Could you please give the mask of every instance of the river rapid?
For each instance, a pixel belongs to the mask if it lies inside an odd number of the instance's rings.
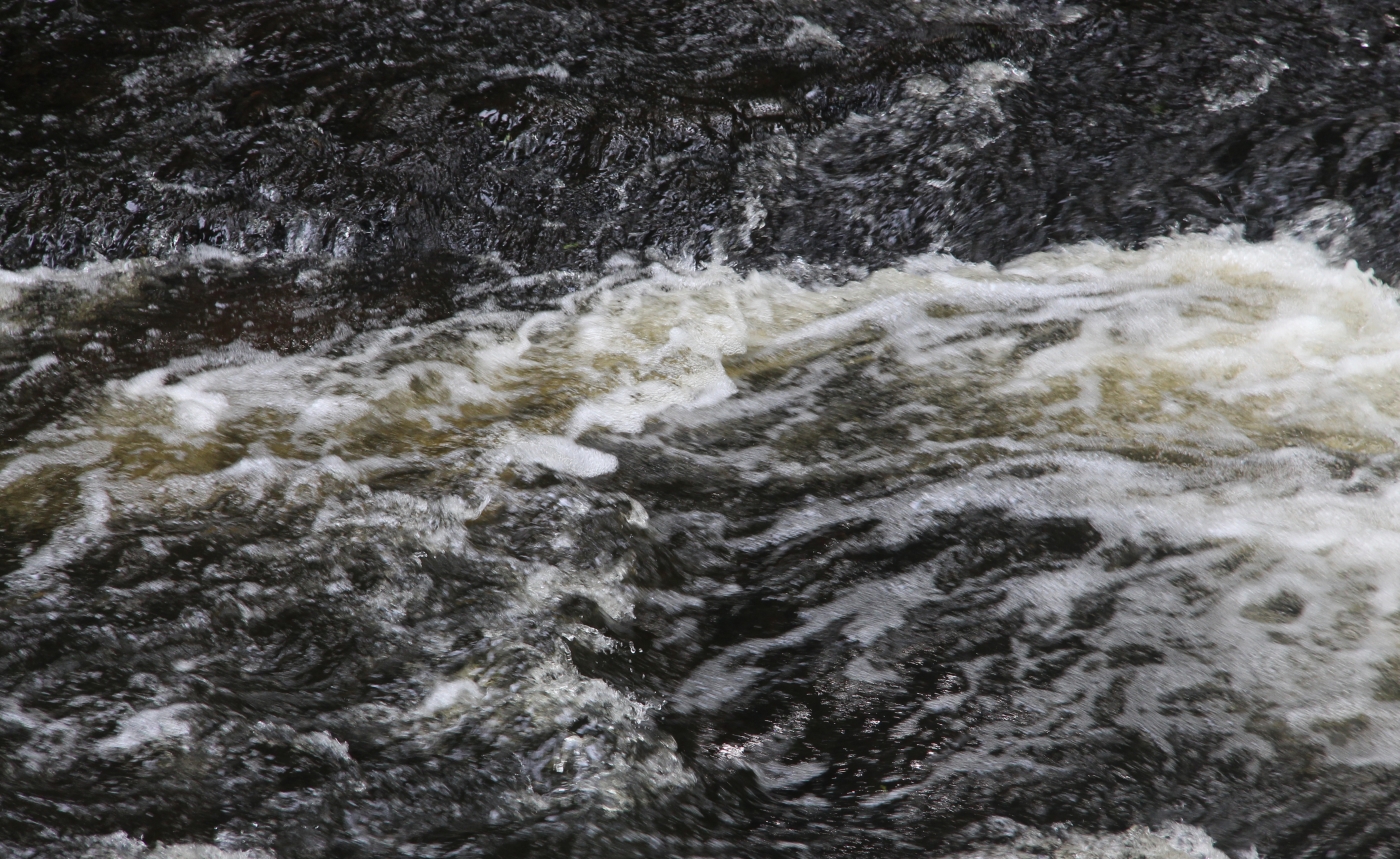
[[[300,43],[261,6],[164,21],[104,7],[44,11],[21,2],[5,36],[33,35],[5,90],[11,166],[0,300],[0,854],[31,859],[312,859],[316,857],[956,857],[960,859],[1228,859],[1391,856],[1400,830],[1400,315],[1384,201],[1395,124],[1355,117],[1314,166],[1256,104],[1280,87],[1311,87],[1318,116],[1361,110],[1331,66],[1288,77],[1327,15],[1331,62],[1390,75],[1389,16],[1303,7],[1215,22],[1227,45],[1182,48],[1208,17],[1171,22],[1158,7],[927,5],[931,8],[662,6],[641,30],[642,10],[502,5],[305,8]],[[1120,182],[1128,155],[1046,179],[1047,160],[1095,148],[1035,125],[1055,111],[1025,94],[1079,73],[1117,63],[1085,45],[1140,49],[1175,60],[1159,100],[1104,102],[1174,123],[1178,158]],[[385,26],[378,65],[351,51],[353,73],[455,98],[406,120],[400,143],[315,113],[331,84],[248,95],[249,80],[346,50],[339,35]],[[98,66],[75,61],[89,101],[40,90],[51,60],[101,23],[132,39]],[[94,139],[142,121],[146,134],[97,191],[56,207],[53,189],[78,188]],[[210,154],[240,127],[280,159],[250,168]],[[222,111],[213,125],[184,128],[184,155],[140,178],[188,115],[180,104]],[[409,181],[393,165],[456,148],[455,172]],[[1185,170],[1193,151],[1213,165],[1184,200],[1154,170]],[[653,114],[600,120],[600,104],[652,97],[677,92]],[[407,104],[380,91],[331,97],[336,112],[360,103]],[[594,54],[530,54],[548,40],[595,44]],[[320,198],[287,178],[310,171],[341,190]],[[472,60],[434,85],[424,70],[449,55]],[[394,215],[412,183],[426,219]],[[409,73],[392,72],[405,44],[422,53]],[[1302,194],[1307,167],[1335,184]],[[471,134],[503,137],[469,159]],[[470,132],[443,118],[470,108]]]

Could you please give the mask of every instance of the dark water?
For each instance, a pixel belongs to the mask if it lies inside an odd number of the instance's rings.
[[[989,856],[994,858],[1387,857],[1397,848],[1400,777],[1400,313],[1384,281],[1398,274],[1400,10],[1384,4],[740,3],[7,3],[0,36],[0,853],[21,857]]]

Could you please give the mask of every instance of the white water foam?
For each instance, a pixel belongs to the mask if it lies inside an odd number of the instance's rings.
[[[1124,833],[1095,835],[1071,832],[1045,832],[1021,828],[1011,821],[1002,819],[1008,831],[1017,833],[1010,843],[951,855],[957,859],[1024,859],[1037,856],[1051,856],[1055,859],[1229,859],[1228,855],[1216,847],[1207,833],[1198,828],[1179,824],[1172,824],[1152,829],[1135,825]],[[1250,859],[1258,859],[1251,851]]]
[[[25,300],[42,293],[47,302],[44,312],[52,317],[58,299],[67,313],[77,315],[94,311],[108,301],[129,294],[136,288],[138,275],[169,265],[209,265],[236,266],[246,264],[251,258],[205,245],[196,245],[171,260],[148,258],[115,261],[99,260],[71,269],[38,266],[17,271],[0,269],[0,335],[15,335],[27,321],[22,310]]]
[[[1177,660],[1143,670],[1160,689],[1184,688],[1226,670],[1238,690],[1301,733],[1342,737],[1327,747],[1339,760],[1400,762],[1400,584],[1391,567],[1400,546],[1400,310],[1391,290],[1354,266],[1336,267],[1309,244],[1288,240],[1253,245],[1221,234],[1173,238],[1135,252],[1091,244],[1027,257],[997,270],[930,255],[841,288],[808,290],[774,274],[653,267],[619,273],[533,317],[472,315],[365,335],[344,352],[282,356],[231,347],[110,385],[101,405],[9,451],[0,474],[0,495],[12,510],[79,471],[88,497],[106,499],[54,534],[54,543],[97,539],[105,516],[191,517],[206,506],[293,499],[319,508],[316,529],[337,539],[373,539],[385,527],[432,550],[467,551],[464,524],[484,510],[500,475],[523,466],[591,478],[621,467],[616,456],[588,446],[592,431],[634,434],[770,417],[752,446],[724,457],[753,481],[853,467],[898,476],[939,463],[958,463],[960,474],[914,495],[896,494],[874,506],[890,533],[968,508],[996,506],[1022,516],[1085,516],[1110,544],[1170,543],[1220,561],[1209,599],[1191,608],[1153,606],[1163,593],[1121,575],[1135,606],[1117,621],[1125,638],[1179,626],[1210,659],[1193,666]],[[471,706],[505,722],[523,706],[540,726],[596,709],[625,724],[648,725],[648,707],[574,671],[563,653],[539,651],[527,676],[510,678],[482,665],[430,686],[412,720],[450,719]],[[500,617],[502,631],[565,592],[584,593],[613,617],[627,617],[631,600],[624,570],[541,565],[518,572],[517,600]],[[901,601],[935,599],[934,593],[893,593],[888,582],[850,596],[850,640],[869,644],[901,620]],[[472,479],[476,497],[425,498],[355,487],[407,465]],[[598,796],[622,797],[613,781],[639,777],[638,763],[583,736],[556,756],[562,766],[600,774]],[[1089,564],[1024,582],[1014,601],[1060,614],[1104,572]],[[1160,734],[1159,704],[1144,690],[1121,717]],[[825,514],[819,504],[775,525],[765,540],[803,531]],[[686,781],[673,751],[647,756],[659,784]],[[17,578],[62,565],[63,545],[33,554]],[[831,403],[842,398],[874,402],[862,418],[839,419]],[[730,684],[743,682],[743,666],[730,653],[721,673]],[[881,674],[853,662],[854,679],[879,683]]]

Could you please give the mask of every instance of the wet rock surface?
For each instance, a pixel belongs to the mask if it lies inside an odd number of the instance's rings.
[[[1243,222],[1256,239],[1303,224],[1331,232],[1354,226],[1352,253],[1388,277],[1400,264],[1384,237],[1394,234],[1396,11],[1383,3],[1178,4],[766,3],[563,4],[390,2],[190,5],[20,2],[0,25],[6,69],[0,88],[4,174],[0,261],[7,268],[170,253],[202,242],[237,251],[380,258],[440,251],[463,262],[495,257],[523,271],[596,267],[617,251],[709,255],[717,248],[737,260],[867,266],[936,247],[966,259],[998,261],[1052,244],[1098,238],[1130,244],[1172,231]]]

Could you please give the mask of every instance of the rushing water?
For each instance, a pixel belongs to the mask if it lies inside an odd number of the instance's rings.
[[[1253,245],[1227,233],[1164,240],[1137,252],[1090,244],[1030,256],[997,268],[926,255],[838,287],[803,287],[778,274],[614,259],[611,272],[542,313],[476,309],[429,324],[399,325],[285,354],[230,344],[108,382],[90,403],[28,437],[5,456],[0,488],[16,561],[6,583],[3,815],[12,834],[67,833],[66,850],[120,851],[189,838],[281,855],[529,853],[727,855],[974,849],[1040,852],[1146,850],[1057,831],[1191,820],[1237,848],[1318,842],[1315,806],[1347,797],[1327,825],[1363,827],[1400,763],[1400,594],[1391,564],[1400,545],[1400,307],[1388,286],[1293,239]],[[109,270],[62,276],[90,286],[70,312],[97,315],[119,294]],[[1212,850],[1189,830],[1133,831],[1158,849]],[[11,279],[12,309],[59,276],[43,271]]]
[[[0,856],[30,859],[342,859],[380,857],[946,857],[950,859],[1386,859],[1400,844],[1400,313],[1394,181],[1400,174],[1400,13],[1382,4],[846,3],[237,2],[221,6],[18,1],[0,20]]]

